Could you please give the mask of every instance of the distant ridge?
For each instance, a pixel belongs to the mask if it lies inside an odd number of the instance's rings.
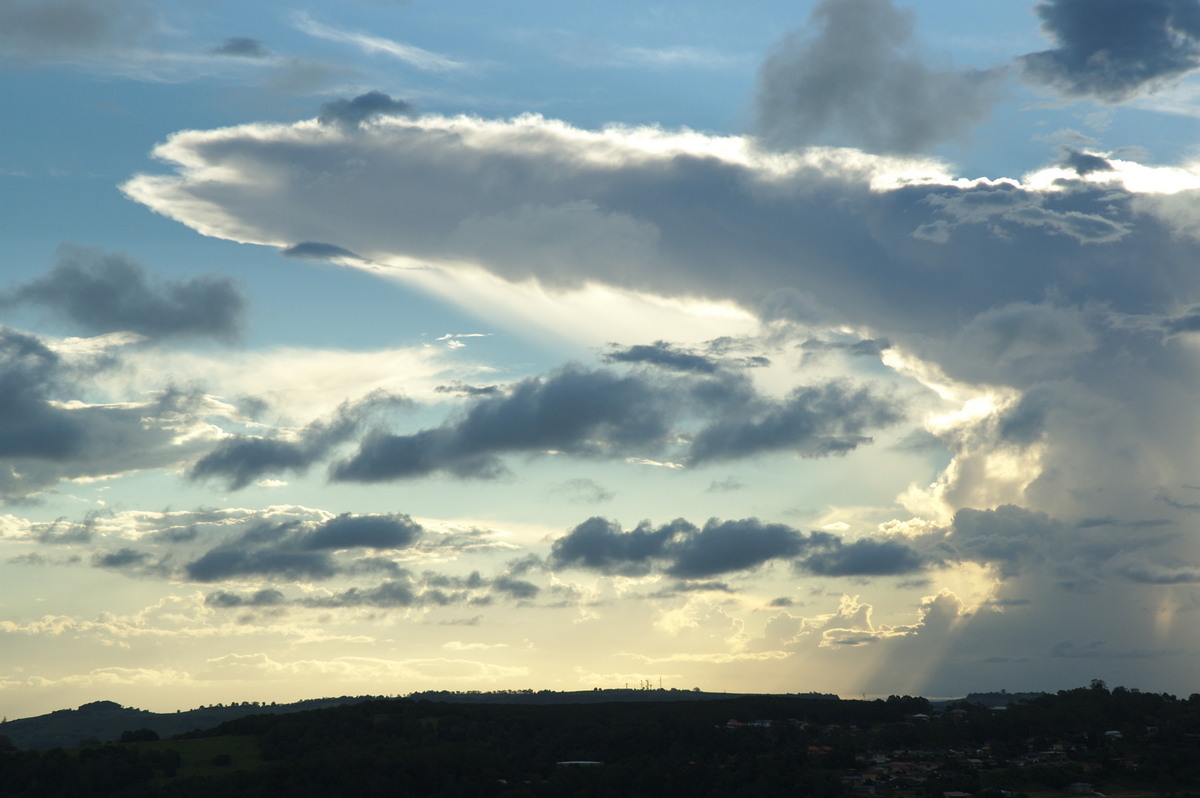
[[[209,728],[250,715],[291,713],[378,700],[386,696],[343,696],[305,700],[284,704],[248,702],[208,706],[171,713],[155,713],[104,700],[84,704],[76,709],[62,709],[41,716],[0,722],[0,738],[6,738],[19,749],[73,748],[86,741],[105,743],[119,740],[123,732],[151,731],[163,738]],[[423,691],[404,696],[412,701],[482,704],[550,705],[721,700],[756,697],[761,694],[707,692],[672,689],[595,689],[582,691],[520,690],[485,691]],[[791,697],[838,700],[837,695],[817,693],[783,694]]]
[[[705,692],[697,690],[659,689],[597,689],[580,691],[520,690],[486,691],[427,691],[412,693],[407,696],[410,700],[461,703],[555,705],[562,704],[588,704],[618,702],[652,702],[657,703],[675,701],[718,700],[757,697],[763,694]],[[777,694],[791,697],[839,700],[837,695],[812,692],[806,693]]]
[[[196,730],[207,729],[222,723],[252,714],[278,714],[325,708],[380,699],[381,695],[312,699],[286,704],[265,704],[249,702],[210,706],[170,713],[157,713],[126,707],[112,701],[102,700],[85,704],[76,709],[62,709],[41,716],[0,722],[0,738],[6,738],[19,749],[72,748],[86,741],[106,743],[117,741],[123,732],[149,730],[163,738]]]

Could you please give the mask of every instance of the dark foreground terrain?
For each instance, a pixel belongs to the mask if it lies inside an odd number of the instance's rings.
[[[401,699],[369,700],[323,709],[277,714],[253,714],[163,741],[150,729],[128,729],[119,742],[0,752],[0,796],[424,796],[829,796],[852,795],[942,796],[948,792],[980,796],[1102,794],[1112,796],[1200,796],[1200,694],[1184,699],[1097,684],[1016,702],[1002,709],[962,700],[936,710],[926,699],[894,696],[886,700],[858,701],[792,696],[739,696],[725,699],[654,701],[579,704],[473,703]]]

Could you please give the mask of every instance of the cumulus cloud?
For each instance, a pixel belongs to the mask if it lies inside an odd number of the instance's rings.
[[[626,532],[614,521],[594,516],[573,528],[569,533],[553,542],[549,563],[552,567],[585,569],[607,574],[639,576],[657,571],[679,578],[693,580],[750,570],[775,560],[790,561],[799,571],[828,576],[874,576],[910,573],[932,567],[936,562],[906,543],[896,540],[863,539],[847,545],[834,534],[816,531],[805,534],[785,524],[765,523],[755,518],[725,521],[712,518],[700,528],[681,518],[655,528],[647,521]]]
[[[482,398],[469,407],[458,422],[408,435],[375,434],[367,438],[353,457],[334,466],[334,479],[368,482],[425,475],[441,469],[459,476],[483,478],[497,476],[505,470],[496,455],[508,452],[557,450],[583,455],[597,450],[598,437],[615,445],[660,441],[666,433],[666,413],[648,385],[636,378],[603,371],[590,372],[570,367],[544,380],[535,378],[520,382],[501,398]],[[633,406],[641,410],[637,416],[626,411]]]
[[[406,515],[353,516],[345,514],[316,524],[297,521],[263,522],[252,526],[236,537],[209,550],[183,567],[188,579],[201,582],[213,582],[250,577],[264,577],[290,579],[328,579],[342,571],[332,552],[345,549],[395,550],[410,547],[423,533],[423,528]]]
[[[0,452],[0,497],[17,498],[35,494],[65,479],[109,476],[146,468],[173,467],[210,445],[204,416],[211,410],[204,395],[194,391],[163,390],[147,401],[97,404],[78,401],[88,389],[87,377],[114,365],[102,345],[92,355],[56,351],[43,339],[0,326]]]
[[[637,363],[651,365],[674,370],[713,373],[719,368],[718,363],[710,357],[682,350],[665,341],[658,341],[650,345],[636,345],[624,348],[615,348],[604,355],[604,361],[612,363]]]
[[[920,152],[944,141],[960,139],[986,117],[1000,96],[1002,70],[943,70],[927,64],[912,36],[913,14],[896,8],[889,0],[824,0],[813,9],[811,23],[818,31],[810,35],[807,30],[790,33],[760,67],[756,101],[759,133],[767,144],[784,148],[815,144],[852,143],[875,152]]]
[[[140,264],[123,254],[66,246],[61,249],[58,262],[49,274],[24,284],[17,285],[0,294],[0,307],[29,303],[42,306],[89,333],[131,331],[153,338],[180,336],[204,336],[227,340],[234,338],[241,331],[246,301],[231,278],[213,275],[200,276],[189,280],[153,282]]]
[[[211,450],[193,464],[188,473],[192,480],[224,479],[230,490],[238,490],[269,474],[285,472],[304,473],[316,462],[327,456],[332,449],[358,433],[369,418],[380,410],[411,405],[409,399],[376,391],[358,402],[342,404],[330,420],[314,420],[291,438],[274,438],[239,435],[224,438]]]
[[[893,401],[876,396],[870,389],[837,383],[796,390],[783,402],[760,396],[746,378],[731,374],[663,378],[642,374],[626,374],[569,366],[546,377],[523,380],[501,395],[482,394],[457,418],[439,427],[404,435],[375,432],[367,437],[353,457],[335,464],[332,475],[335,480],[369,482],[418,477],[441,471],[461,477],[496,478],[507,471],[499,456],[510,453],[553,453],[598,457],[649,457],[679,445],[673,425],[695,417],[703,424],[685,445],[682,456],[696,464],[788,450],[810,458],[845,453],[872,440],[863,431],[885,427],[902,417]]]
[[[339,99],[322,104],[317,119],[323,124],[341,124],[353,127],[373,118],[384,116],[403,116],[410,117],[415,115],[415,110],[411,104],[393,98],[383,92],[371,91],[349,99]]]
[[[790,450],[807,457],[819,457],[845,453],[872,441],[865,431],[888,427],[903,418],[896,403],[882,399],[870,390],[832,383],[821,386],[797,388],[783,401],[764,407],[759,413],[746,413],[746,417],[724,418],[701,430],[693,439],[690,452],[691,462],[698,463],[734,459],[771,451]]]
[[[797,566],[810,573],[827,576],[884,576],[908,574],[928,569],[931,563],[909,545],[896,540],[883,540],[861,539],[849,544],[838,546],[828,551],[818,552],[807,557]]]
[[[1200,3],[1195,0],[1051,0],[1038,4],[1036,11],[1042,22],[1042,31],[1056,44],[1054,48],[1026,55],[1021,60],[1023,75],[1030,82],[1050,87],[1072,97],[1087,97],[1110,103],[1125,101],[1143,90],[1151,90],[1200,67]]]
[[[180,132],[156,151],[175,172],[132,179],[124,189],[132,197],[209,235],[279,246],[337,227],[337,243],[379,264],[423,262],[449,276],[474,268],[552,294],[595,284],[675,298],[731,301],[776,324],[804,322],[810,341],[871,341],[852,362],[849,347],[805,347],[806,386],[758,387],[712,349],[622,346],[605,369],[575,367],[479,394],[446,422],[415,432],[382,428],[333,470],[336,479],[384,480],[443,473],[498,476],[512,455],[628,457],[694,466],[768,452],[783,435],[794,454],[837,451],[837,444],[879,435],[870,424],[898,406],[877,389],[856,403],[858,388],[829,381],[830,363],[887,373],[909,401],[904,419],[924,425],[906,440],[924,442],[929,464],[898,499],[917,527],[935,525],[940,532],[801,550],[772,560],[809,577],[899,576],[959,563],[978,564],[997,586],[986,611],[955,615],[955,655],[922,673],[959,685],[954,667],[1012,654],[1011,640],[1096,611],[1127,624],[1139,650],[1154,648],[1150,627],[1133,607],[1158,606],[1150,591],[1188,585],[1197,563],[1187,533],[1195,518],[1179,476],[1200,472],[1200,452],[1182,431],[1196,427],[1195,335],[1200,297],[1194,190],[1167,194],[1135,182],[1133,165],[1106,156],[1052,155],[1058,166],[1022,178],[958,179],[937,163],[824,146],[767,155],[747,139],[645,129],[582,130],[537,116],[508,120],[396,116],[377,119],[368,134],[313,122]],[[604,520],[559,547],[558,566],[613,574],[666,576],[678,561],[659,526],[623,531]],[[847,625],[844,640],[884,640],[879,626]],[[1066,677],[1041,660],[1048,643],[1030,656],[1053,685]],[[823,423],[815,437],[798,436],[814,416]],[[1078,640],[1103,639],[1092,621]]]
[[[367,137],[349,137],[308,124],[183,131],[154,151],[165,162],[189,165],[174,175],[137,176],[123,186],[128,195],[209,235],[268,244],[313,240],[313,230],[338,229],[338,245],[380,264],[399,257],[451,270],[459,263],[476,264],[509,281],[536,280],[549,290],[573,289],[594,282],[670,296],[699,296],[792,313],[780,297],[800,289],[820,302],[807,308],[825,318],[876,328],[896,346],[915,332],[941,334],[992,306],[1041,301],[1052,288],[1065,304],[1097,300],[1140,313],[1196,282],[1185,247],[1165,234],[1162,214],[1136,213],[1123,186],[1086,181],[1042,187],[1013,180],[954,181],[937,163],[870,156],[853,150],[814,149],[768,158],[745,140],[643,130],[586,131],[537,117],[503,120],[383,117]],[[1116,266],[1133,258],[1153,265],[1136,276]],[[1092,245],[1087,269],[1080,263],[1079,243]],[[244,187],[252,185],[270,193],[270,203]],[[363,167],[349,172],[341,168],[348,157]]]

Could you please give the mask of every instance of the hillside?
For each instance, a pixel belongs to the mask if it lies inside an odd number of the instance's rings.
[[[76,747],[85,742],[114,742],[119,740],[123,732],[149,730],[162,739],[197,730],[211,728],[219,724],[251,714],[275,714],[325,708],[375,699],[370,696],[313,699],[287,704],[266,704],[248,703],[210,706],[172,713],[157,713],[122,706],[115,702],[102,700],[83,705],[76,709],[65,709],[29,718],[5,721],[0,726],[0,738],[7,738],[17,749],[42,749]]]

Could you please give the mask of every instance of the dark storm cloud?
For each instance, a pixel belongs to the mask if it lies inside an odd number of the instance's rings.
[[[144,0],[0,0],[0,53],[22,60],[28,60],[94,54],[132,45],[139,37],[155,28],[154,5]]]
[[[423,528],[406,515],[381,515],[353,516],[343,513],[318,527],[302,541],[304,548],[312,550],[330,550],[354,548],[391,549],[408,547],[423,534]]]
[[[405,436],[378,433],[367,438],[352,459],[336,464],[331,475],[335,480],[369,482],[420,476],[441,470],[463,477],[489,478],[503,473],[503,466],[494,456],[502,453],[553,450],[575,454],[600,454],[607,446],[623,449],[635,443],[651,445],[662,439],[667,430],[664,402],[647,383],[635,377],[568,367],[546,378],[533,378],[518,383],[501,397],[478,399],[455,423]]]
[[[77,247],[64,247],[55,268],[46,276],[12,288],[0,295],[0,308],[23,303],[39,304],[90,333],[132,331],[154,338],[177,336],[206,336],[226,340],[234,338],[240,332],[246,301],[231,279],[213,275],[200,276],[189,280],[152,282],[141,265],[122,253],[109,254]]]
[[[811,554],[798,563],[798,568],[809,573],[827,576],[879,576],[902,575],[928,569],[931,564],[928,559],[906,544],[893,540],[878,541],[870,539],[861,539],[849,544],[841,545],[829,550]]]
[[[305,241],[280,250],[280,254],[288,258],[308,260],[318,260],[322,261],[340,259],[348,259],[362,261],[366,260],[348,249],[329,243]]]
[[[329,578],[339,573],[333,561],[327,554],[266,548],[262,549],[241,548],[230,546],[212,550],[186,565],[185,572],[189,579],[200,582],[213,582],[246,577],[267,577],[300,580]]]
[[[220,46],[213,48],[210,52],[215,55],[249,58],[264,58],[270,55],[263,42],[257,39],[245,37],[232,37],[225,40]]]
[[[275,607],[285,604],[284,594],[275,589],[263,589],[250,594],[242,595],[224,591],[217,591],[206,596],[205,601],[206,606],[220,608],[251,607]]]
[[[500,454],[549,452],[596,457],[652,456],[679,446],[671,425],[695,418],[704,423],[674,455],[696,464],[788,451],[810,458],[844,453],[872,441],[864,432],[896,423],[902,416],[896,402],[878,397],[868,389],[839,383],[797,389],[782,401],[759,395],[745,375],[733,373],[627,374],[569,366],[543,378],[530,378],[510,387],[505,394],[479,396],[460,416],[439,427],[403,436],[376,432],[366,438],[354,456],[333,466],[333,480],[367,482],[419,477],[440,471],[460,477],[495,478],[507,473]]]
[[[404,515],[375,515],[353,516],[344,514],[320,523],[304,523],[297,521],[257,523],[235,538],[212,549],[184,566],[185,575],[194,581],[212,582],[251,576],[297,579],[328,579],[346,570],[329,553],[344,549],[363,549],[384,550],[408,548],[423,534],[423,528]]]
[[[348,100],[340,99],[322,104],[317,118],[323,125],[336,124],[355,126],[376,116],[400,116],[411,117],[416,115],[415,109],[410,103],[393,98],[386,94],[378,91],[371,91]]]
[[[809,339],[802,343],[801,348],[807,351],[840,350],[854,356],[878,358],[885,350],[891,348],[891,343],[886,339],[864,339],[852,342],[832,341],[817,339]]]
[[[550,558],[551,564],[558,567],[577,567],[604,573],[630,576],[648,573],[657,559],[661,557],[667,542],[679,532],[696,528],[681,519],[655,529],[646,521],[625,533],[618,523],[599,517],[593,517],[576,526],[565,536],[553,542]]]
[[[1052,0],[1037,5],[1043,31],[1058,45],[1052,49],[1026,55],[1021,60],[1023,75],[1029,81],[1050,87],[1072,97],[1088,97],[1112,103],[1128,99],[1143,89],[1152,89],[1173,78],[1179,77],[1200,67],[1200,2],[1196,0]]]
[[[0,461],[12,458],[29,458],[59,460],[75,455],[84,444],[86,430],[79,416],[57,406],[50,401],[63,380],[63,365],[60,358],[38,338],[0,327],[0,411]]]
[[[786,148],[815,144],[859,145],[873,152],[917,153],[943,141],[961,139],[988,114],[999,98],[1001,71],[937,69],[925,63],[912,37],[912,13],[895,8],[889,0],[822,0],[811,13],[816,35],[801,31],[790,33],[759,68],[756,104],[760,135],[770,146]]]
[[[64,479],[107,476],[140,469],[173,466],[209,444],[200,437],[184,442],[179,440],[180,432],[198,425],[203,398],[199,393],[167,390],[148,402],[105,405],[67,404],[88,390],[80,381],[95,371],[111,366],[103,356],[68,360],[36,337],[0,327],[0,498],[15,499],[37,493]]]
[[[1169,335],[1174,335],[1200,332],[1200,307],[1192,307],[1185,314],[1164,320],[1162,324],[1163,330]]]
[[[323,458],[335,447],[358,433],[371,414],[384,409],[410,405],[411,401],[399,396],[375,392],[359,402],[340,406],[332,419],[315,421],[306,426],[296,439],[267,438],[239,435],[226,438],[191,467],[188,477],[193,480],[224,479],[230,490],[238,490],[267,475],[285,472],[304,473],[314,463]]]
[[[631,363],[652,365],[679,371],[707,373],[714,373],[718,368],[718,362],[711,358],[682,350],[664,341],[658,341],[651,345],[636,345],[623,349],[616,349],[604,355],[604,361],[611,363]]]
[[[368,607],[385,608],[405,608],[420,604],[420,599],[413,583],[406,579],[401,580],[391,580],[371,588],[360,588],[354,587],[327,597],[314,597],[303,599],[301,603],[308,606],[322,608]]]
[[[97,552],[93,554],[91,562],[93,567],[116,571],[131,577],[169,578],[173,570],[167,557],[158,558],[148,552],[135,550],[129,547],[123,547],[113,552]]]
[[[91,560],[94,567],[113,569],[123,569],[144,564],[151,559],[151,554],[124,547],[115,552],[96,553]]]
[[[491,587],[494,592],[515,600],[529,600],[537,597],[540,591],[539,587],[531,582],[506,575],[492,579]]]
[[[761,453],[784,450],[793,451],[805,457],[820,457],[845,453],[872,441],[864,432],[894,424],[903,417],[895,403],[878,397],[867,389],[832,383],[821,386],[795,389],[783,402],[770,405],[746,418],[721,419],[702,430],[691,441],[690,462],[699,463],[746,457]]]
[[[1159,585],[1194,584],[1200,582],[1200,568],[1176,564],[1171,566],[1158,563],[1144,562],[1125,563],[1116,569],[1117,573],[1132,581],[1144,584]]]
[[[385,609],[400,609],[414,607],[449,606],[458,604],[485,605],[492,603],[492,593],[513,601],[529,601],[539,596],[540,588],[536,585],[508,574],[488,579],[475,572],[466,577],[453,576],[428,572],[417,578],[405,574],[368,588],[354,587],[330,595],[305,597],[295,603],[301,606],[319,608],[343,608],[366,607]]]
[[[492,396],[501,394],[502,390],[498,385],[476,386],[457,382],[449,385],[440,385],[435,388],[435,392],[440,393],[447,393],[458,394],[468,396]]]
[[[836,539],[824,533],[814,532],[807,537],[795,530],[782,524],[766,524],[756,519],[725,521],[710,519],[702,529],[686,531],[672,540],[667,552],[672,561],[666,568],[666,573],[678,577],[693,579],[752,569],[771,560],[791,558],[812,547],[820,548],[835,543]]]
[[[894,544],[868,544],[846,547],[851,550],[839,559],[836,555],[843,546],[838,538],[822,531],[805,534],[783,524],[769,524],[754,518],[726,521],[711,519],[701,528],[681,518],[656,528],[646,521],[626,533],[617,522],[593,516],[553,543],[548,564],[552,567],[574,567],[613,575],[636,576],[658,571],[682,579],[694,580],[754,569],[773,560],[793,560],[801,569],[812,558],[832,551],[834,559],[817,560],[811,571],[831,575],[875,575],[907,572],[919,568],[918,556],[906,547]]]
[[[1100,156],[1068,148],[1063,160],[1063,165],[1075,171],[1079,176],[1084,177],[1092,173],[1114,171],[1110,160]]]
[[[1017,403],[1003,413],[999,419],[998,432],[1002,440],[1020,445],[1029,445],[1041,439],[1045,431],[1047,417],[1054,401],[1053,393],[1042,387],[1035,387],[1026,392]]]
[[[993,510],[961,509],[954,516],[951,534],[946,541],[963,559],[996,566],[1005,577],[1015,576],[1024,566],[1044,559],[1054,541],[1059,538],[1063,530],[1063,525],[1046,514],[1011,505],[1003,505]]]

